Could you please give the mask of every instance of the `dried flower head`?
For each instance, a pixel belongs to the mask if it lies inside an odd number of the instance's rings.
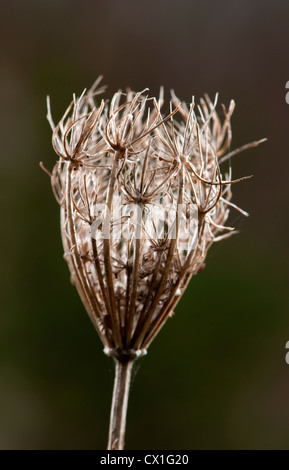
[[[61,230],[66,259],[70,269],[72,280],[107,351],[113,355],[128,354],[139,354],[146,349],[175,307],[191,277],[202,268],[208,249],[212,244],[234,233],[233,228],[225,226],[231,207],[245,213],[231,202],[231,185],[243,178],[232,180],[230,170],[223,176],[219,166],[233,154],[225,154],[230,146],[232,137],[230,121],[235,105],[232,100],[227,111],[223,105],[224,118],[223,123],[216,111],[217,95],[213,104],[207,95],[201,100],[196,113],[194,100],[187,106],[172,93],[171,112],[165,117],[161,114],[162,92],[158,100],[146,96],[147,90],[139,92],[116,93],[109,104],[102,101],[98,106],[95,98],[103,89],[96,90],[99,81],[87,92],[75,97],[57,126],[53,122],[48,101],[48,118],[53,130],[53,147],[59,157],[51,176],[52,188],[61,208]],[[255,147],[261,141],[250,144]]]
[[[225,225],[231,208],[244,212],[231,202],[231,185],[243,178],[232,180],[231,168],[223,175],[219,166],[240,150],[261,143],[255,142],[228,154],[232,137],[230,121],[235,105],[232,100],[227,110],[223,105],[223,120],[216,112],[217,95],[213,103],[206,94],[197,107],[193,98],[189,105],[182,102],[172,93],[169,115],[164,116],[161,111],[163,100],[162,90],[158,99],[148,97],[146,89],[141,92],[117,92],[109,103],[102,101],[97,105],[96,97],[103,89],[97,89],[99,80],[88,92],[73,100],[58,125],[54,126],[48,102],[48,119],[53,130],[53,147],[59,158],[51,175],[52,188],[61,209],[61,229],[65,255],[71,274],[71,278],[104,345],[107,353],[123,363],[143,354],[173,311],[191,277],[203,268],[207,251],[212,244],[231,235],[234,229]]]

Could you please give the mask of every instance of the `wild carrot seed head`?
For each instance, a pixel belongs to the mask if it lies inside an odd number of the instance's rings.
[[[163,116],[161,112],[163,97],[161,92],[159,99],[149,97],[146,90],[139,92],[116,93],[110,103],[102,101],[97,105],[96,96],[104,89],[97,89],[98,80],[93,88],[74,99],[58,124],[54,126],[48,102],[48,118],[53,131],[52,144],[59,158],[51,175],[52,188],[61,209],[61,229],[64,248],[72,279],[108,353],[117,357],[136,356],[144,352],[175,307],[191,277],[203,268],[208,249],[213,243],[231,235],[235,230],[225,225],[232,207],[246,214],[231,202],[231,184],[240,180],[232,180],[231,169],[223,176],[219,164],[228,159],[232,136],[230,120],[235,106],[232,100],[227,110],[223,105],[224,119],[220,118],[216,110],[217,98],[212,102],[206,94],[197,107],[193,98],[189,105],[180,101],[172,91],[169,115]],[[260,140],[245,147],[257,146]]]

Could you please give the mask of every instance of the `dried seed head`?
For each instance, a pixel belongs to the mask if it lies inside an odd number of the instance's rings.
[[[53,147],[59,158],[51,175],[52,188],[61,208],[61,229],[65,255],[74,283],[108,353],[117,357],[136,357],[144,352],[174,309],[192,275],[203,269],[207,251],[211,244],[233,234],[235,229],[225,226],[231,207],[245,213],[231,202],[231,184],[240,180],[232,180],[230,167],[223,178],[219,165],[236,152],[228,153],[232,137],[230,121],[235,106],[232,100],[227,111],[223,106],[224,120],[220,119],[216,111],[217,95],[213,104],[207,95],[196,109],[193,99],[188,107],[172,93],[171,110],[167,117],[161,114],[162,96],[158,100],[147,96],[147,90],[140,92],[116,93],[109,104],[102,101],[98,106],[94,97],[101,91],[94,88],[74,99],[56,127],[48,105],[48,118],[53,131]],[[260,141],[248,145],[256,146]]]

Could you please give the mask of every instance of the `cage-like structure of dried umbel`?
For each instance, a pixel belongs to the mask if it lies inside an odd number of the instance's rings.
[[[216,112],[217,95],[213,103],[206,95],[197,107],[193,98],[189,105],[182,102],[173,93],[167,115],[162,114],[163,96],[162,89],[158,99],[149,97],[146,90],[138,93],[131,91],[116,93],[110,102],[98,101],[98,95],[104,89],[97,89],[99,79],[91,89],[72,101],[58,125],[54,125],[48,102],[48,119],[53,130],[53,147],[59,158],[51,175],[52,188],[61,209],[61,230],[65,255],[71,274],[71,278],[108,354],[115,358],[117,367],[110,427],[109,449],[122,449],[124,444],[124,430],[130,372],[133,361],[143,354],[173,311],[191,277],[203,268],[207,251],[212,244],[231,235],[235,229],[225,226],[231,207],[245,213],[231,202],[231,184],[240,180],[232,180],[230,166],[224,177],[219,166],[241,149],[228,153],[232,137],[230,121],[235,106],[232,100],[227,110],[223,105],[223,119]],[[260,142],[254,142],[244,147],[255,146]]]

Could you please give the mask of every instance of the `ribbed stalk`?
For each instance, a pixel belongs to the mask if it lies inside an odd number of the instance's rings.
[[[109,433],[108,446],[108,450],[124,450],[125,433],[127,409],[132,367],[133,365],[133,360],[121,361],[117,359],[115,361],[116,365],[115,370],[115,377],[112,401],[111,409]]]

